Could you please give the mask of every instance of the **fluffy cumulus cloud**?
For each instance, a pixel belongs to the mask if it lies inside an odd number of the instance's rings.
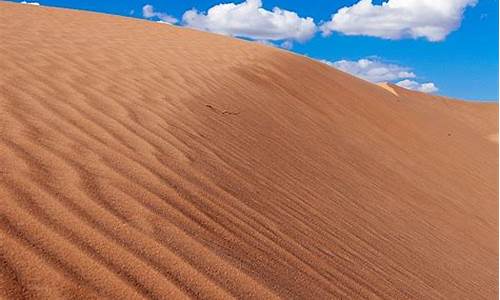
[[[328,35],[333,31],[342,33],[348,35],[361,35],[377,37],[387,39],[418,38],[425,38],[431,41],[439,41],[444,40],[449,33],[455,30],[460,26],[463,16],[464,10],[469,6],[474,6],[478,0],[389,0],[379,5],[374,5],[372,0],[362,0],[351,6],[342,8],[332,15],[331,20],[323,24],[320,28],[324,35]]]
[[[317,30],[316,25],[311,17],[303,18],[294,12],[285,10],[275,7],[270,11],[262,8],[262,0],[247,0],[239,4],[231,3],[219,4],[212,7],[205,13],[193,9],[185,12],[182,18],[183,22],[186,26],[221,34],[246,38],[263,41],[284,41],[282,45],[287,48],[290,48],[293,41],[304,42],[308,40],[314,36]]]
[[[341,60],[335,62],[321,61],[338,69],[371,82],[387,82],[396,80],[416,77],[416,75],[407,68],[394,64],[385,63],[379,60],[366,58],[355,61]]]
[[[407,79],[395,83],[399,86],[408,89],[422,92],[427,93],[433,93],[438,91],[438,89],[435,85],[435,84],[431,82],[425,83],[419,83],[415,81]]]
[[[332,62],[324,60],[319,60],[322,62],[330,66],[351,74],[355,76],[374,83],[387,82],[393,82],[402,87],[427,93],[435,92],[438,90],[434,84],[430,82],[421,84],[411,79],[415,79],[417,76],[409,68],[394,64],[387,63],[375,58],[364,58],[356,61],[342,60]]]
[[[24,4],[32,5],[36,6],[40,6],[40,3],[36,2],[31,2],[23,1],[19,3]]]
[[[149,4],[147,4],[143,6],[142,10],[143,14],[143,17],[150,19],[153,18],[156,18],[160,20],[158,22],[162,23],[173,24],[177,23],[178,21],[176,18],[169,15],[165,13],[155,11],[153,6]]]

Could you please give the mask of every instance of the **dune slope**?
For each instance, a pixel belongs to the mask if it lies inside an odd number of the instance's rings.
[[[0,297],[9,299],[26,298],[161,298],[165,299],[188,298],[322,299],[343,298],[488,299],[498,298],[498,105],[465,102],[421,94],[390,85],[391,91],[355,78],[314,61],[278,49],[216,35],[139,20],[90,13],[0,2]]]

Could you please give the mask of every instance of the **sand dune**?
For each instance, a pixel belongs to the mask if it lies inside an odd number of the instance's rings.
[[[378,87],[379,86],[385,89],[390,92],[396,96],[399,96],[395,90],[393,89],[392,85],[386,82],[381,82],[383,83],[378,83]]]
[[[0,2],[0,296],[7,299],[102,298],[130,299],[141,298],[196,298],[313,299],[352,298],[487,299],[498,298],[498,145],[486,137],[498,134],[498,104],[471,103],[427,95],[389,86],[393,93],[309,59],[267,46],[181,28],[115,16]]]

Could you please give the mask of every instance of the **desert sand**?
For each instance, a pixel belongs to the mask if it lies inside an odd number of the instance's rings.
[[[405,299],[497,299],[498,291],[498,138],[498,104],[474,103],[418,93],[388,84],[391,91],[351,76],[310,59],[275,48],[208,33],[141,20],[93,13],[0,2],[0,299],[108,298],[121,299],[157,298],[324,299],[394,298]]]

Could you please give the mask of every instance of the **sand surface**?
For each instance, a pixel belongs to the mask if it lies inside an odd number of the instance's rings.
[[[384,89],[390,92],[396,96],[399,96],[397,92],[394,89],[391,84],[386,82],[381,82],[383,83],[378,83],[378,87],[379,86]]]
[[[396,94],[306,58],[255,43],[140,20],[83,12],[0,2],[0,299],[84,298],[155,299],[199,298],[308,299],[410,298],[419,299],[497,299],[498,293],[498,145],[486,137],[498,135],[498,104],[470,103],[416,93],[390,85]]]

